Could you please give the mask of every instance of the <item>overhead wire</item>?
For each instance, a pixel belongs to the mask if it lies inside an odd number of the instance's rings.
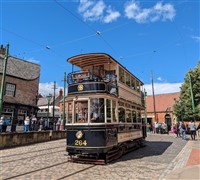
[[[105,39],[101,34],[101,32],[95,29],[91,26],[85,22],[80,18],[73,13],[68,9],[56,0],[53,1],[62,8],[69,13],[75,18],[86,26],[99,36],[108,47],[112,49],[112,51],[113,51],[117,54],[119,53],[113,48],[109,42],[105,40]]]

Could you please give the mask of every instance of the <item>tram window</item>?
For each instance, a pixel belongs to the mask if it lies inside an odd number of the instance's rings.
[[[117,122],[117,112],[116,101],[112,101],[112,114],[113,122]]]
[[[130,123],[131,121],[131,111],[130,110],[126,110],[126,122]]]
[[[126,75],[126,85],[130,86],[130,76],[127,72]]]
[[[67,103],[67,123],[72,123],[72,103]]]
[[[137,122],[141,123],[142,122],[141,118],[141,114],[138,110],[138,117],[137,115],[138,119],[137,117]]]
[[[141,92],[140,91],[140,85],[138,81],[136,83],[137,87],[137,91]]]
[[[119,69],[119,81],[123,83],[125,83],[125,78],[124,71],[120,66]]]
[[[132,117],[133,123],[136,123],[137,121],[136,115],[136,111],[132,111]]]
[[[106,101],[106,105],[107,109],[106,108],[107,116],[107,123],[111,123],[111,100],[107,99]]]
[[[131,85],[132,89],[134,89],[135,91],[136,87],[136,83],[134,78],[132,76],[131,79]]]
[[[119,122],[125,122],[125,109],[121,107],[119,109]]]
[[[104,99],[102,98],[92,98],[90,103],[91,105],[90,104],[90,109],[91,115],[90,113],[91,122],[95,123],[104,122],[105,117],[104,116]]]
[[[76,101],[75,104],[75,123],[83,123],[88,121],[88,101]]]

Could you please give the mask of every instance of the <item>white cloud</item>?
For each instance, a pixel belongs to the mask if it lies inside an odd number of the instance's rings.
[[[27,62],[28,61],[34,63],[39,64],[39,61],[34,59],[35,58],[27,58],[29,59],[25,58]]]
[[[162,77],[158,77],[157,80],[162,81],[163,81]]]
[[[200,36],[192,36],[192,40],[193,39],[198,42],[200,42]]]
[[[154,94],[164,94],[169,93],[180,92],[180,88],[182,84],[183,83],[154,83]],[[147,93],[147,95],[152,95],[152,84],[147,84],[145,85],[144,86],[144,87]]]
[[[120,13],[117,11],[112,9],[111,6],[107,6],[104,2],[103,0],[100,0],[96,2],[94,2],[90,0],[81,0],[78,8],[78,12],[81,13],[85,21],[100,21],[105,23],[109,23],[115,20],[119,17],[120,17]]]
[[[80,1],[80,4],[78,9],[80,13],[82,13],[84,20],[95,21],[100,20],[102,19],[104,10],[106,7],[105,3],[101,0],[96,3],[96,4],[91,1],[87,0],[89,1]]]
[[[53,95],[54,91],[53,93],[54,89],[53,91],[54,82],[49,82],[45,83],[39,83],[39,93],[44,96],[48,95],[49,93]],[[64,88],[62,87],[57,84],[56,83],[56,88],[57,88],[55,93],[56,93],[57,96],[59,91],[59,90]]]
[[[105,23],[109,23],[115,20],[119,17],[120,17],[120,13],[117,11],[115,11],[110,8],[108,8],[107,13],[108,13],[103,19],[103,20]]]
[[[133,19],[138,23],[154,22],[159,20],[164,21],[168,20],[172,21],[174,18],[176,14],[176,12],[173,5],[169,3],[163,4],[161,3],[163,2],[158,2],[156,5],[151,8],[146,8],[142,9],[140,6],[139,2],[133,1],[132,1],[125,4],[125,16],[129,19]]]

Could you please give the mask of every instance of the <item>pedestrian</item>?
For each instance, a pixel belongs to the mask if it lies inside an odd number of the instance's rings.
[[[184,121],[182,121],[181,126],[182,139],[185,140],[186,140],[186,127]]]
[[[14,118],[11,122],[12,122],[11,125],[11,132],[16,132],[17,122],[16,118],[15,120]]]
[[[32,128],[30,128],[34,131],[36,131],[37,121],[37,117],[36,119],[35,115],[33,115],[31,123]]]
[[[195,120],[191,120],[190,124],[189,122],[189,127],[192,140],[195,140],[196,132],[196,127],[194,121]]]
[[[173,124],[172,129],[173,133],[176,134],[177,134],[176,124]]]
[[[2,116],[3,123],[2,126],[2,132],[6,132],[7,126],[6,120],[4,116]]]
[[[180,123],[178,121],[176,124],[176,136],[178,137],[182,136],[180,134]]]
[[[3,132],[3,126],[5,120],[3,115],[0,120],[0,133]]]
[[[39,121],[39,131],[43,130],[43,122],[44,124],[43,120],[44,121],[42,117]]]
[[[29,130],[30,120],[29,116],[27,116],[24,121],[24,132],[28,132]]]
[[[200,123],[199,123],[196,130],[197,130],[197,136],[200,141]]]

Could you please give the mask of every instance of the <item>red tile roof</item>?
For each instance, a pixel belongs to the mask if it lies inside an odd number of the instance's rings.
[[[173,106],[175,102],[175,99],[178,100],[180,96],[180,92],[175,93],[163,94],[155,95],[155,102],[156,112],[160,112],[173,111]],[[147,111],[148,113],[153,112],[154,112],[153,97],[153,95],[149,96],[148,95],[146,101],[147,105]]]

